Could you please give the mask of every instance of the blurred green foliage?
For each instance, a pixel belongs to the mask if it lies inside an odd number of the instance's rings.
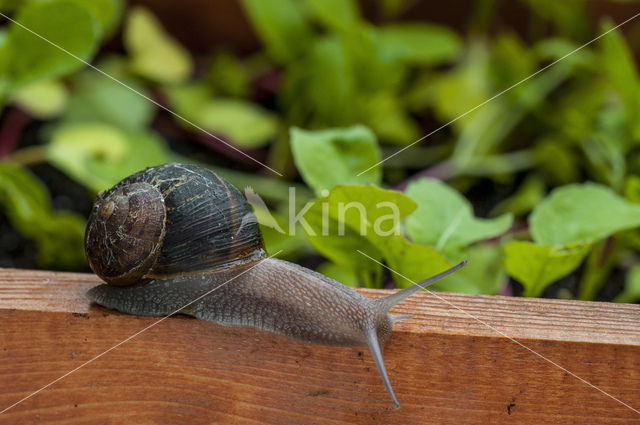
[[[24,235],[34,240],[37,246],[39,262],[45,266],[54,265],[60,268],[76,269],[83,261],[81,255],[83,249],[84,219],[75,213],[65,212],[56,212],[52,210],[46,187],[30,173],[18,165],[10,163],[0,163],[0,204],[12,224]]]
[[[253,203],[269,253],[282,249],[288,258],[318,253],[327,260],[317,270],[350,285],[382,287],[386,275],[381,265],[366,256],[389,265],[395,284],[404,286],[438,272],[465,257],[471,265],[436,285],[439,290],[494,294],[504,290],[508,275],[522,284],[525,296],[540,296],[550,284],[573,273],[579,283],[575,296],[592,300],[616,270],[626,273],[625,288],[615,300],[630,303],[640,299],[640,176],[640,80],[633,52],[618,29],[585,47],[580,46],[597,35],[588,24],[588,3],[582,0],[562,1],[521,0],[530,9],[532,25],[526,41],[514,32],[489,31],[492,1],[477,1],[467,35],[431,23],[394,21],[413,2],[404,0],[379,0],[386,24],[376,25],[366,20],[354,0],[242,0],[241,5],[265,49],[247,56],[218,48],[206,61],[197,61],[161,24],[149,10],[125,6],[121,0],[33,0],[0,2],[0,11],[64,49],[66,53],[12,21],[0,29],[0,107],[20,108],[39,121],[40,145],[16,148],[0,161],[0,207],[12,226],[37,244],[40,266],[76,270],[85,264],[82,246],[84,219],[75,213],[54,211],[45,186],[27,168],[46,161],[95,194],[141,168],[170,161],[196,162],[172,152],[160,127],[152,124],[163,108],[171,109],[176,127],[196,138],[194,125],[227,141],[248,154],[263,153],[269,166],[284,173],[284,179],[214,166],[219,173],[240,188],[250,187],[270,205]],[[513,188],[505,195],[484,194],[488,218],[476,216],[473,191],[484,183]],[[262,77],[276,82],[272,100],[265,102],[255,98],[255,83]],[[98,53],[101,45],[120,32],[124,51]],[[401,226],[384,218],[394,207],[404,220]],[[358,203],[367,215],[357,208],[341,211],[341,204]],[[598,33],[611,30],[614,24],[603,19]],[[300,211],[297,221],[291,227],[286,217]],[[426,134],[429,140],[400,151]],[[295,187],[296,200],[290,199],[288,187]],[[532,77],[528,77],[555,61],[559,62]],[[388,189],[398,183],[405,193]],[[330,216],[328,230],[322,215]],[[295,169],[305,184],[296,181]]]
[[[380,185],[382,177],[380,170],[377,165],[381,158],[376,135],[368,128],[360,125],[348,128],[308,131],[293,127],[290,133],[290,141],[295,163],[300,173],[309,186],[313,188],[317,196],[339,184],[371,184]],[[372,171],[359,176],[358,173],[370,167],[376,167]],[[326,172],[331,169],[331,173]]]
[[[433,246],[449,258],[459,262],[462,258],[467,247],[477,242],[501,235],[511,226],[513,218],[511,213],[506,213],[498,218],[488,219],[481,219],[474,217],[472,206],[462,195],[447,185],[435,179],[422,178],[409,184],[406,190],[406,194],[417,202],[418,210],[407,219],[407,231],[412,240],[424,244]],[[437,209],[432,205],[438,205]]]

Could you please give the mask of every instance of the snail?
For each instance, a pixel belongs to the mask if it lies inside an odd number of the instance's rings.
[[[343,346],[368,346],[387,390],[395,406],[399,407],[383,362],[382,349],[390,336],[393,323],[411,317],[387,314],[394,305],[428,285],[462,267],[465,262],[426,280],[381,299],[371,300],[337,281],[293,263],[267,256],[252,208],[237,189],[212,171],[192,165],[172,163],[145,169],[126,178],[98,196],[92,209],[85,234],[85,249],[92,270],[107,283],[89,289],[88,298],[99,305],[131,314],[149,316],[163,316],[178,312],[220,324],[252,327],[311,344]]]

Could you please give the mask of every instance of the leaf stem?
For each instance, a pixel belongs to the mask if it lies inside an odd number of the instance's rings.
[[[47,147],[42,145],[37,145],[35,146],[31,146],[17,150],[9,155],[2,158],[2,161],[11,162],[25,166],[37,164],[42,163],[47,161]]]
[[[593,300],[597,296],[598,292],[611,272],[616,261],[620,251],[617,247],[615,238],[612,236],[597,244],[588,256],[580,283],[578,298],[582,300]]]
[[[21,109],[16,107],[12,107],[7,110],[4,124],[0,130],[0,158],[5,157],[13,152],[18,144],[21,135],[25,126],[30,122],[31,118],[28,114]]]

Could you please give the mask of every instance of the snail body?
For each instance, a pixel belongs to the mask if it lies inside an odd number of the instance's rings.
[[[290,262],[267,257],[257,223],[250,206],[237,189],[211,171],[191,165],[173,163],[150,168],[132,175],[97,197],[87,226],[85,245],[91,269],[107,283],[88,290],[89,299],[105,307],[136,315],[163,316],[178,312],[223,325],[248,326],[312,344],[342,346],[368,346],[394,404],[399,407],[384,366],[381,350],[391,335],[393,322],[408,317],[387,314],[394,305],[426,286],[462,267],[464,263],[410,287],[378,300],[370,300],[348,287],[323,275]]]

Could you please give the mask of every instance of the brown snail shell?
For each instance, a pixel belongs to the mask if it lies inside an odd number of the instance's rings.
[[[88,221],[85,239],[85,249],[92,270],[110,284],[121,286],[138,284],[154,278],[163,278],[223,269],[254,261],[265,256],[257,221],[250,206],[238,190],[213,172],[193,165],[173,163],[145,169],[128,177],[98,196]]]

